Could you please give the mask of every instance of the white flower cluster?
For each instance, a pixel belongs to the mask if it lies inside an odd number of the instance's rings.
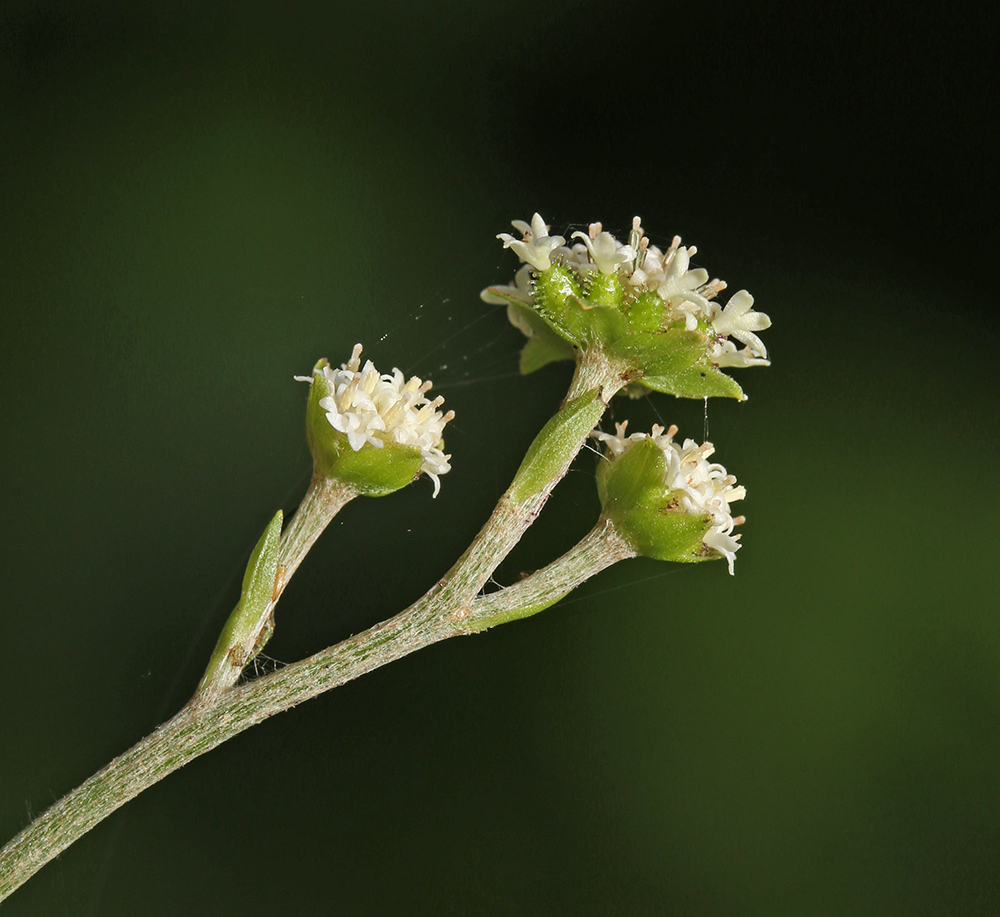
[[[752,365],[769,365],[766,348],[756,333],[771,325],[768,315],[753,311],[753,298],[745,289],[733,294],[725,308],[712,301],[727,285],[717,278],[710,281],[708,271],[690,266],[691,258],[698,250],[693,246],[682,246],[680,236],[675,236],[666,252],[650,244],[638,216],[634,217],[628,243],[621,243],[598,223],[590,224],[588,233],[576,232],[570,237],[583,240],[568,247],[564,236],[549,236],[550,228],[536,212],[530,224],[516,219],[512,224],[523,235],[520,240],[507,233],[498,234],[505,247],[513,249],[525,265],[517,274],[514,287],[499,288],[530,305],[530,270],[545,271],[555,262],[571,267],[584,279],[593,270],[605,274],[616,274],[637,293],[654,290],[663,300],[665,325],[684,318],[686,330],[695,330],[700,319],[711,326],[717,336],[712,346],[712,362],[721,367],[744,367]],[[483,299],[495,303],[498,298],[484,291]],[[741,350],[729,339],[730,335],[745,345]]]
[[[345,435],[352,451],[358,451],[367,443],[380,450],[388,440],[420,450],[423,460],[419,470],[433,479],[435,498],[440,490],[439,476],[450,471],[449,456],[441,451],[443,428],[455,416],[453,410],[443,414],[438,408],[443,404],[443,396],[429,401],[426,396],[433,383],[414,377],[406,381],[399,368],[394,368],[392,374],[380,374],[369,359],[361,369],[360,359],[362,344],[355,344],[350,361],[337,370],[327,366],[314,372],[326,384],[329,394],[318,402],[331,426]],[[303,381],[312,381],[311,377],[295,377]]]
[[[739,534],[732,535],[734,527],[744,522],[744,516],[731,516],[730,503],[746,497],[745,487],[736,485],[736,477],[727,473],[723,465],[706,461],[716,451],[709,441],[699,445],[687,438],[680,446],[672,440],[678,428],[674,425],[665,430],[661,425],[653,425],[651,434],[637,433],[625,436],[627,421],[616,425],[616,434],[597,432],[591,435],[606,444],[608,452],[618,458],[634,443],[649,438],[658,446],[666,459],[665,488],[675,494],[686,512],[709,515],[713,523],[702,539],[704,544],[727,558],[730,575],[734,573],[735,552],[739,549]]]

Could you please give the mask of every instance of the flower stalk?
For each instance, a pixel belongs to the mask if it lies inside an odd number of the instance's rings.
[[[573,359],[576,368],[565,400],[532,442],[507,491],[461,557],[419,600],[397,615],[308,658],[241,684],[241,674],[272,635],[276,603],[307,553],[338,512],[357,496],[386,496],[427,474],[437,494],[452,457],[444,452],[443,430],[455,413],[441,411],[442,398],[427,398],[432,383],[399,372],[380,374],[356,344],[349,361],[336,370],[322,359],[302,381],[310,383],[305,426],[315,469],[310,487],[283,533],[281,511],[274,516],[251,556],[238,604],[223,629],[198,689],[180,712],[51,807],[0,850],[0,902],[67,846],[134,796],[179,767],[260,721],[438,641],[531,616],[553,605],[587,579],[620,560],[639,555],[684,562],[726,558],[731,574],[739,537],[729,504],[746,495],[721,465],[709,462],[712,444],[673,443],[676,428],[626,436],[623,422],[613,434],[594,432],[613,396],[658,391],[681,397],[746,397],[723,369],[767,364],[767,352],[757,333],[771,324],[746,291],[738,291],[724,308],[713,300],[727,285],[690,264],[696,250],[675,240],[665,252],[650,244],[637,217],[625,244],[595,223],[570,246],[535,214],[530,222],[513,221],[522,238],[499,235],[524,263],[511,285],[486,289],[483,299],[507,306],[509,319],[528,339],[521,356],[521,372],[528,373],[554,360]],[[484,594],[486,584],[540,512],[588,438],[593,435],[607,446],[596,476],[603,513],[592,531],[565,555],[514,584]]]
[[[274,627],[274,610],[291,578],[319,536],[344,506],[359,494],[351,485],[315,474],[308,490],[286,529],[278,538],[282,517],[279,510],[251,558],[240,602],[225,625],[195,695],[209,697],[219,695],[237,682],[248,664],[258,655],[271,637]],[[256,597],[247,581],[255,571],[260,573]]]
[[[565,556],[516,584],[463,603],[457,597],[468,590],[432,590],[403,612],[311,657],[227,690],[196,695],[179,713],[62,798],[0,850],[0,902],[49,861],[125,803],[172,772],[230,738],[272,716],[436,642],[528,616],[551,606],[582,582],[621,559],[633,556],[634,551],[616,534],[612,525],[604,520]]]
[[[593,357],[581,359],[563,407],[537,436],[512,484],[466,552],[423,598],[398,615],[307,659],[237,686],[242,666],[210,666],[207,683],[178,714],[51,807],[0,851],[0,901],[52,858],[134,796],[189,761],[266,718],[440,640],[477,631],[542,610],[615,559],[631,556],[616,543],[616,549],[601,555],[599,536],[587,537],[583,548],[521,583],[478,599],[480,589],[529,527],[604,412],[609,398],[626,382],[607,361]],[[327,524],[358,493],[352,486],[317,476],[281,539],[273,597],[261,617],[261,633],[273,625],[273,609],[289,579]],[[602,537],[610,544],[611,528]]]

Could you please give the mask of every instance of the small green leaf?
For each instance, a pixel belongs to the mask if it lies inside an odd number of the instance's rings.
[[[627,511],[637,504],[645,493],[651,490],[662,491],[666,467],[663,453],[652,440],[648,439],[632,444],[624,454],[615,458],[606,457],[599,463],[596,476],[600,501],[606,512],[613,516],[621,510]]]
[[[521,504],[539,492],[563,473],[587,436],[603,415],[606,406],[599,396],[598,390],[594,389],[563,405],[541,430],[531,445],[515,477],[510,490],[511,500]]]
[[[388,495],[413,482],[416,478],[423,460],[422,452],[418,447],[399,444],[392,441],[383,441],[383,448],[378,448],[367,442],[355,453],[346,442],[346,435],[330,430],[343,439],[337,459],[333,465],[333,477],[352,486],[361,494],[372,497]]]
[[[489,617],[475,620],[469,627],[469,633],[481,632],[493,627],[532,616],[553,606],[563,599],[565,595],[557,594],[548,600],[539,603],[518,608]]]
[[[706,345],[705,337],[697,332],[689,332],[682,329],[671,329],[658,333],[639,332],[627,334],[615,342],[609,349],[609,354],[625,363],[632,369],[643,376],[658,376],[675,374],[686,369],[704,356]]]
[[[278,510],[268,525],[254,549],[249,560],[242,584],[240,604],[250,613],[261,613],[271,600],[277,571],[278,548],[283,520],[283,511]]]
[[[272,519],[251,554],[243,580],[240,599],[223,628],[197,692],[201,694],[227,687],[234,683],[243,669],[263,647],[271,628],[269,610],[274,590],[278,567],[278,555],[283,516],[280,509]]]
[[[539,369],[551,362],[567,359],[574,360],[574,351],[573,347],[547,330],[545,334],[536,334],[529,338],[521,353],[519,367],[521,374],[526,375]]]
[[[722,555],[705,549],[702,540],[712,523],[711,516],[690,514],[682,510],[648,505],[637,509],[628,516],[627,521],[616,525],[619,531],[640,555],[660,560],[686,563],[717,559]]]
[[[695,364],[679,372],[659,375],[648,375],[636,380],[637,384],[652,390],[687,398],[724,397],[734,398],[741,401],[746,399],[741,387],[735,381],[709,362],[707,357]]]
[[[323,369],[330,364],[325,358],[318,361],[313,370],[306,410],[306,434],[311,453],[313,457],[315,473],[323,477],[332,477],[332,469],[339,452],[339,444],[333,435],[334,431],[326,419],[326,412],[318,403],[329,394],[326,384],[321,382]]]

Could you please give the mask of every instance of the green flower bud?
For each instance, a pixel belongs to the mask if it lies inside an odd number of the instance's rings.
[[[426,399],[431,384],[416,377],[405,380],[400,370],[394,369],[392,374],[380,375],[369,360],[361,369],[360,357],[363,346],[357,344],[350,360],[338,370],[333,370],[324,358],[316,364],[311,377],[295,377],[311,384],[306,417],[307,434],[316,475],[340,481],[369,496],[381,496],[394,492],[425,473],[434,481],[434,497],[440,490],[440,476],[450,470],[450,456],[443,453],[443,428],[454,416],[453,410],[443,414],[439,409],[444,398]]]
[[[722,465],[706,461],[715,452],[711,442],[697,446],[690,438],[681,445],[672,442],[678,428],[653,426],[651,434],[624,435],[626,423],[617,424],[616,434],[596,433],[595,437],[606,444],[607,450],[597,470],[597,483],[604,514],[639,554],[663,560],[692,563],[725,556],[731,574],[740,536],[732,534],[734,526],[744,522],[743,517],[732,517],[729,504],[745,497],[745,490]]]
[[[769,316],[752,311],[753,299],[745,290],[735,294],[724,308],[713,301],[726,284],[689,265],[696,248],[682,246],[677,236],[665,252],[650,244],[636,216],[627,245],[620,243],[598,223],[572,236],[583,240],[569,248],[563,236],[550,236],[548,227],[537,213],[529,224],[519,220],[512,223],[524,236],[520,240],[505,232],[499,236],[525,263],[512,286],[487,288],[481,295],[486,302],[508,304],[508,317],[529,339],[521,358],[521,372],[529,373],[555,360],[570,359],[593,347],[603,348],[611,359],[624,364],[633,380],[630,389],[654,390],[691,398],[718,396],[746,399],[741,387],[720,370],[768,364],[766,350],[756,332],[770,327]],[[739,350],[731,337],[745,345]]]

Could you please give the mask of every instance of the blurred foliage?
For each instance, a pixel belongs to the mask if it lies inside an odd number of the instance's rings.
[[[359,340],[378,364],[431,376],[458,416],[447,432],[454,467],[432,503],[429,483],[347,508],[285,593],[269,655],[288,662],[374,623],[419,596],[465,547],[566,388],[566,366],[516,376],[520,334],[477,298],[483,285],[508,282],[517,266],[493,236],[536,209],[560,228],[599,219],[620,232],[638,211],[657,242],[678,232],[701,249],[697,262],[753,296],[775,322],[766,339],[774,366],[740,373],[747,405],[651,399],[613,405],[614,418],[679,424],[683,436],[707,433],[748,492],[744,544],[731,579],[722,563],[676,568],[637,559],[610,570],[557,608],[519,624],[431,648],[246,733],[141,796],[52,863],[5,905],[4,914],[236,914],[261,906],[289,913],[786,914],[995,913],[1000,905],[998,539],[995,293],[975,290],[992,246],[983,126],[985,53],[947,54],[958,26],[885,17],[712,6],[712,10],[433,4],[183,10],[14,2],[1,13],[0,280],[4,306],[0,381],[5,665],[0,670],[0,835],[7,836],[178,707],[191,692],[229,609],[254,538],[277,508],[293,509],[310,473],[302,423],[306,388],[291,381],[323,356],[340,363]],[[588,529],[597,513],[593,457],[585,453],[498,577],[543,565]]]

